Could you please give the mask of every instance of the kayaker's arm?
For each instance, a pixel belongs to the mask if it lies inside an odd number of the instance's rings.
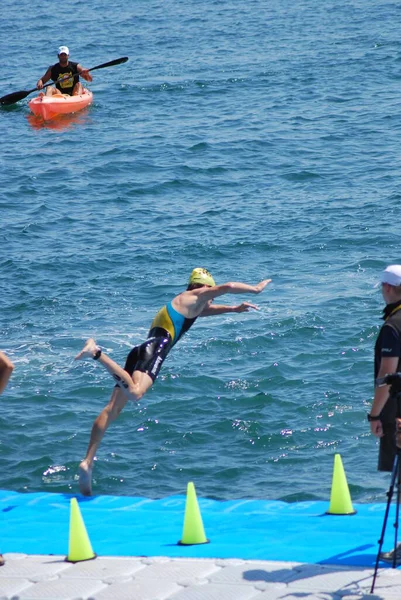
[[[80,76],[84,78],[86,81],[91,82],[93,79],[91,74],[88,69],[83,68],[79,63],[77,66],[77,69]]]
[[[37,85],[37,89],[42,89],[44,85],[45,84],[50,80],[51,76],[51,67],[49,67],[45,74],[42,78],[38,80]]]

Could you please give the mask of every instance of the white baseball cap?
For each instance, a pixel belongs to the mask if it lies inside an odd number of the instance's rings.
[[[60,46],[58,49],[58,55],[64,53],[68,55],[69,55],[69,48],[66,46]]]
[[[381,283],[386,283],[393,286],[401,286],[401,265],[390,265],[384,270],[382,274]]]

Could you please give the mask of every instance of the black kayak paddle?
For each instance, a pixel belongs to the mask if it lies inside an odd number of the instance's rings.
[[[33,92],[38,91],[36,87],[32,89],[27,91],[20,91],[8,94],[0,98],[0,105],[10,105],[15,103],[23,99]],[[113,66],[124,63],[128,61],[128,57],[123,57],[100,65],[99,65],[86,70],[91,71],[99,69]],[[60,79],[59,78],[59,82],[66,80],[71,78],[71,75],[67,75],[67,76]],[[55,84],[54,82],[50,82],[52,83],[45,84],[42,89]],[[77,77],[80,75],[78,74],[72,76],[73,77]]]

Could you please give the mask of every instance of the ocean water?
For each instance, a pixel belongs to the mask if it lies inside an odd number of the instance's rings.
[[[247,0],[129,1],[64,2],[3,0],[2,10],[0,95],[34,87],[63,43],[70,47],[72,59],[89,68],[121,56],[130,56],[126,64],[93,72],[94,105],[81,113],[44,124],[31,117],[26,100],[0,110],[0,278],[0,348],[12,358],[16,368],[0,403],[0,488],[18,491],[77,492],[77,466],[85,454],[92,422],[109,398],[114,383],[100,364],[73,360],[90,335],[121,365],[132,346],[143,341],[156,310],[185,288],[188,275],[196,265],[208,268],[218,282],[273,280],[263,294],[221,298],[224,303],[256,302],[261,310],[200,320],[170,353],[154,386],[138,405],[130,403],[108,431],[99,450],[94,475],[94,493],[154,497],[185,493],[187,481],[194,481],[198,495],[221,499],[261,498],[291,501],[329,499],[334,455],[340,452],[354,502],[384,501],[389,476],[377,473],[377,440],[370,435],[366,419],[373,393],[373,349],[383,306],[380,289],[374,287],[385,265],[401,261],[400,116],[401,43],[399,34],[400,4],[390,0]]]

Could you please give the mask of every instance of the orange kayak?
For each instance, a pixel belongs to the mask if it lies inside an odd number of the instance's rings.
[[[36,116],[40,116],[45,120],[51,119],[58,115],[70,114],[81,110],[92,103],[93,95],[91,91],[86,88],[83,94],[73,96],[62,94],[56,94],[52,96],[41,95],[32,99],[28,104],[31,110]]]

